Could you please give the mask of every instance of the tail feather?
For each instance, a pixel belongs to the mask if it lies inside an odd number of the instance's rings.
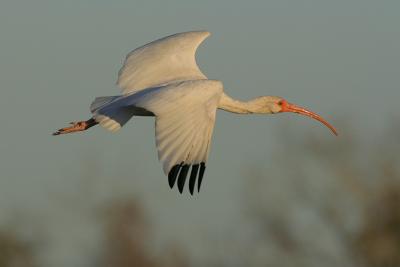
[[[95,100],[91,103],[90,107],[90,111],[93,113],[97,111],[97,110],[110,103],[119,97],[120,96],[105,96],[103,97],[99,97],[95,98]]]
[[[124,124],[117,120],[104,115],[96,115],[93,117],[96,122],[97,122],[104,128],[112,132],[116,132],[116,131],[120,130],[123,125]]]
[[[113,132],[117,131],[133,116],[133,112],[123,105],[123,102],[117,100],[122,98],[120,96],[107,96],[103,97],[98,97],[91,103],[90,109],[93,114],[93,119],[97,122],[103,127]]]

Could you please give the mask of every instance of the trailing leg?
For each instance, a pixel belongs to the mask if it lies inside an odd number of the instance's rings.
[[[71,133],[80,131],[84,131],[98,124],[99,123],[95,121],[94,118],[90,118],[90,119],[86,121],[73,122],[69,123],[73,126],[62,128],[53,133],[53,135],[57,135]]]

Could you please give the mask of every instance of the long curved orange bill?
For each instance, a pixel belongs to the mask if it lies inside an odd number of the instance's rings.
[[[281,112],[291,112],[299,114],[310,117],[322,123],[327,127],[333,132],[333,134],[337,136],[338,134],[335,128],[324,119],[320,116],[317,114],[302,107],[284,101],[282,104],[282,108]]]

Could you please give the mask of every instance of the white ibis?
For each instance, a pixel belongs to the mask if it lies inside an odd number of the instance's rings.
[[[70,127],[60,129],[52,135],[57,135],[82,131],[98,124],[113,132],[118,131],[132,116],[155,116],[155,133],[159,160],[163,162],[163,169],[168,178],[170,187],[173,188],[176,181],[180,193],[182,193],[190,167],[189,190],[192,195],[197,180],[197,187],[199,192],[206,165],[217,109],[240,114],[273,114],[285,112],[291,112],[308,116],[321,122],[337,135],[335,128],[318,115],[304,108],[288,102],[283,98],[275,96],[263,96],[247,101],[234,100],[224,93],[222,82],[208,79],[197,66],[195,58],[196,49],[210,33],[203,31],[194,31],[172,35],[152,42],[134,50],[127,55],[123,66],[119,71],[117,84],[122,90],[122,94],[115,96],[97,97],[90,106],[92,116],[89,120],[72,123]]]

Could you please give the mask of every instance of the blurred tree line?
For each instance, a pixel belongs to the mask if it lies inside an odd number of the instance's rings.
[[[274,152],[274,160],[266,165],[261,161],[245,168],[243,175],[246,177],[243,194],[243,229],[237,229],[247,233],[241,242],[234,244],[229,240],[226,241],[227,255],[212,256],[204,261],[209,266],[232,266],[232,261],[226,261],[224,257],[230,257],[237,262],[236,266],[347,266],[388,267],[400,266],[400,154],[400,124],[392,126],[369,140],[359,140],[354,136],[347,134],[356,132],[349,127],[341,130],[341,137],[317,136],[309,133],[301,134],[286,128],[279,133],[280,145]],[[172,246],[165,249],[163,255],[155,257],[151,250],[153,239],[148,221],[138,201],[125,199],[112,202],[100,210],[101,216],[103,236],[100,253],[92,260],[93,266],[108,267],[163,267],[204,266],[204,264],[191,262],[185,252]],[[0,267],[38,267],[37,252],[40,247],[37,243],[26,240],[10,227],[0,231]],[[233,246],[237,246],[235,256],[228,250]]]
[[[355,130],[350,127],[342,127],[339,139],[324,135],[317,136],[312,134],[298,135],[298,131],[286,128],[280,132],[280,148],[273,152],[275,160],[266,166],[258,164],[246,173],[251,182],[247,183],[244,199],[246,217],[251,218],[255,229],[257,229],[256,256],[250,258],[249,263],[270,266],[362,266],[379,267],[400,266],[400,153],[400,124],[391,126],[369,140],[362,140],[355,135]]]

